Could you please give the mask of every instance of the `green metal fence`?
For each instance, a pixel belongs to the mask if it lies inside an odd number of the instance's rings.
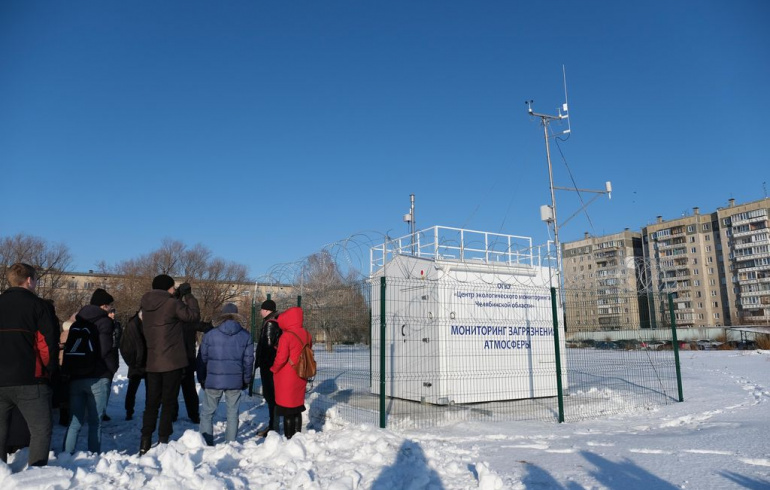
[[[671,330],[654,330],[640,320],[608,325],[597,312],[605,305],[595,296],[568,291],[560,298],[554,289],[521,285],[500,290],[501,284],[440,283],[417,279],[381,278],[303,293],[306,326],[313,334],[318,373],[307,389],[310,420],[317,426],[334,419],[392,427],[426,427],[466,420],[489,421],[511,420],[574,421],[639,410],[683,400],[677,360],[677,343],[655,342],[655,338],[671,338]],[[615,295],[619,303],[645,308],[648,303]]]

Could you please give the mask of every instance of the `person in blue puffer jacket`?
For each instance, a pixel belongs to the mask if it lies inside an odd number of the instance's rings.
[[[249,332],[244,329],[245,320],[238,313],[237,306],[228,302],[223,307],[219,316],[213,323],[215,327],[204,335],[200,346],[197,364],[198,381],[204,390],[200,420],[200,432],[208,445],[213,447],[213,415],[223,395],[227,406],[227,420],[225,436],[226,442],[235,442],[239,421],[239,405],[242,391],[250,385],[253,374],[254,352],[253,340]]]

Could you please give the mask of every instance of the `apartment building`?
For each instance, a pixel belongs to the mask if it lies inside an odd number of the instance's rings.
[[[587,232],[583,240],[562,244],[563,270],[564,278],[565,324],[568,331],[585,330],[608,330],[645,328],[649,325],[647,299],[645,295],[637,294],[641,288],[639,280],[643,271],[643,260],[642,237],[640,233],[627,230],[620,233],[598,237],[590,236]]]
[[[722,242],[728,245],[722,250],[722,259],[727,268],[725,291],[730,308],[734,312],[732,325],[770,325],[770,232],[768,218],[770,210],[770,198],[760,200],[736,206],[734,199],[730,199],[728,207],[718,209],[716,215],[720,225]]]
[[[655,293],[666,295],[674,293],[674,315],[677,326],[690,327],[732,325],[729,304],[725,290],[725,268],[717,213],[702,214],[696,206],[692,215],[665,221],[659,215],[657,223],[644,227],[642,232],[646,263],[650,272],[650,289]],[[659,298],[653,318],[665,324],[670,318],[668,301]]]

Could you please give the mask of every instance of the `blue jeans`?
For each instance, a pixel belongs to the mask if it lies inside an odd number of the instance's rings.
[[[106,406],[111,379],[107,378],[83,378],[70,380],[70,404],[71,420],[65,438],[64,451],[70,453],[74,452],[79,432],[87,417],[88,431],[88,452],[100,453],[101,443],[101,416]]]
[[[222,397],[224,395],[227,408],[227,422],[225,436],[226,442],[235,442],[239,423],[239,404],[242,392],[240,389],[232,390],[205,389],[202,402],[202,408],[200,416],[200,431],[207,443],[213,444],[213,416]]]
[[[13,406],[17,406],[27,423],[30,434],[30,443],[28,459],[29,466],[38,466],[47,465],[48,461],[52,429],[51,404],[52,390],[48,385],[42,384],[0,387],[0,460],[6,463],[7,459],[5,448],[8,432],[8,418]]]

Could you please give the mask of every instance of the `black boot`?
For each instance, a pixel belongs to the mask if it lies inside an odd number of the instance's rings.
[[[294,416],[295,418],[295,433],[301,432],[302,426],[302,415],[303,414],[299,413]]]
[[[295,425],[295,420],[293,415],[284,416],[284,434],[287,439],[291,439],[291,437],[295,434],[296,430]]]
[[[151,447],[152,443],[152,441],[151,437],[148,437],[142,436],[140,443],[140,447],[139,454],[142,455],[148,452]]]

